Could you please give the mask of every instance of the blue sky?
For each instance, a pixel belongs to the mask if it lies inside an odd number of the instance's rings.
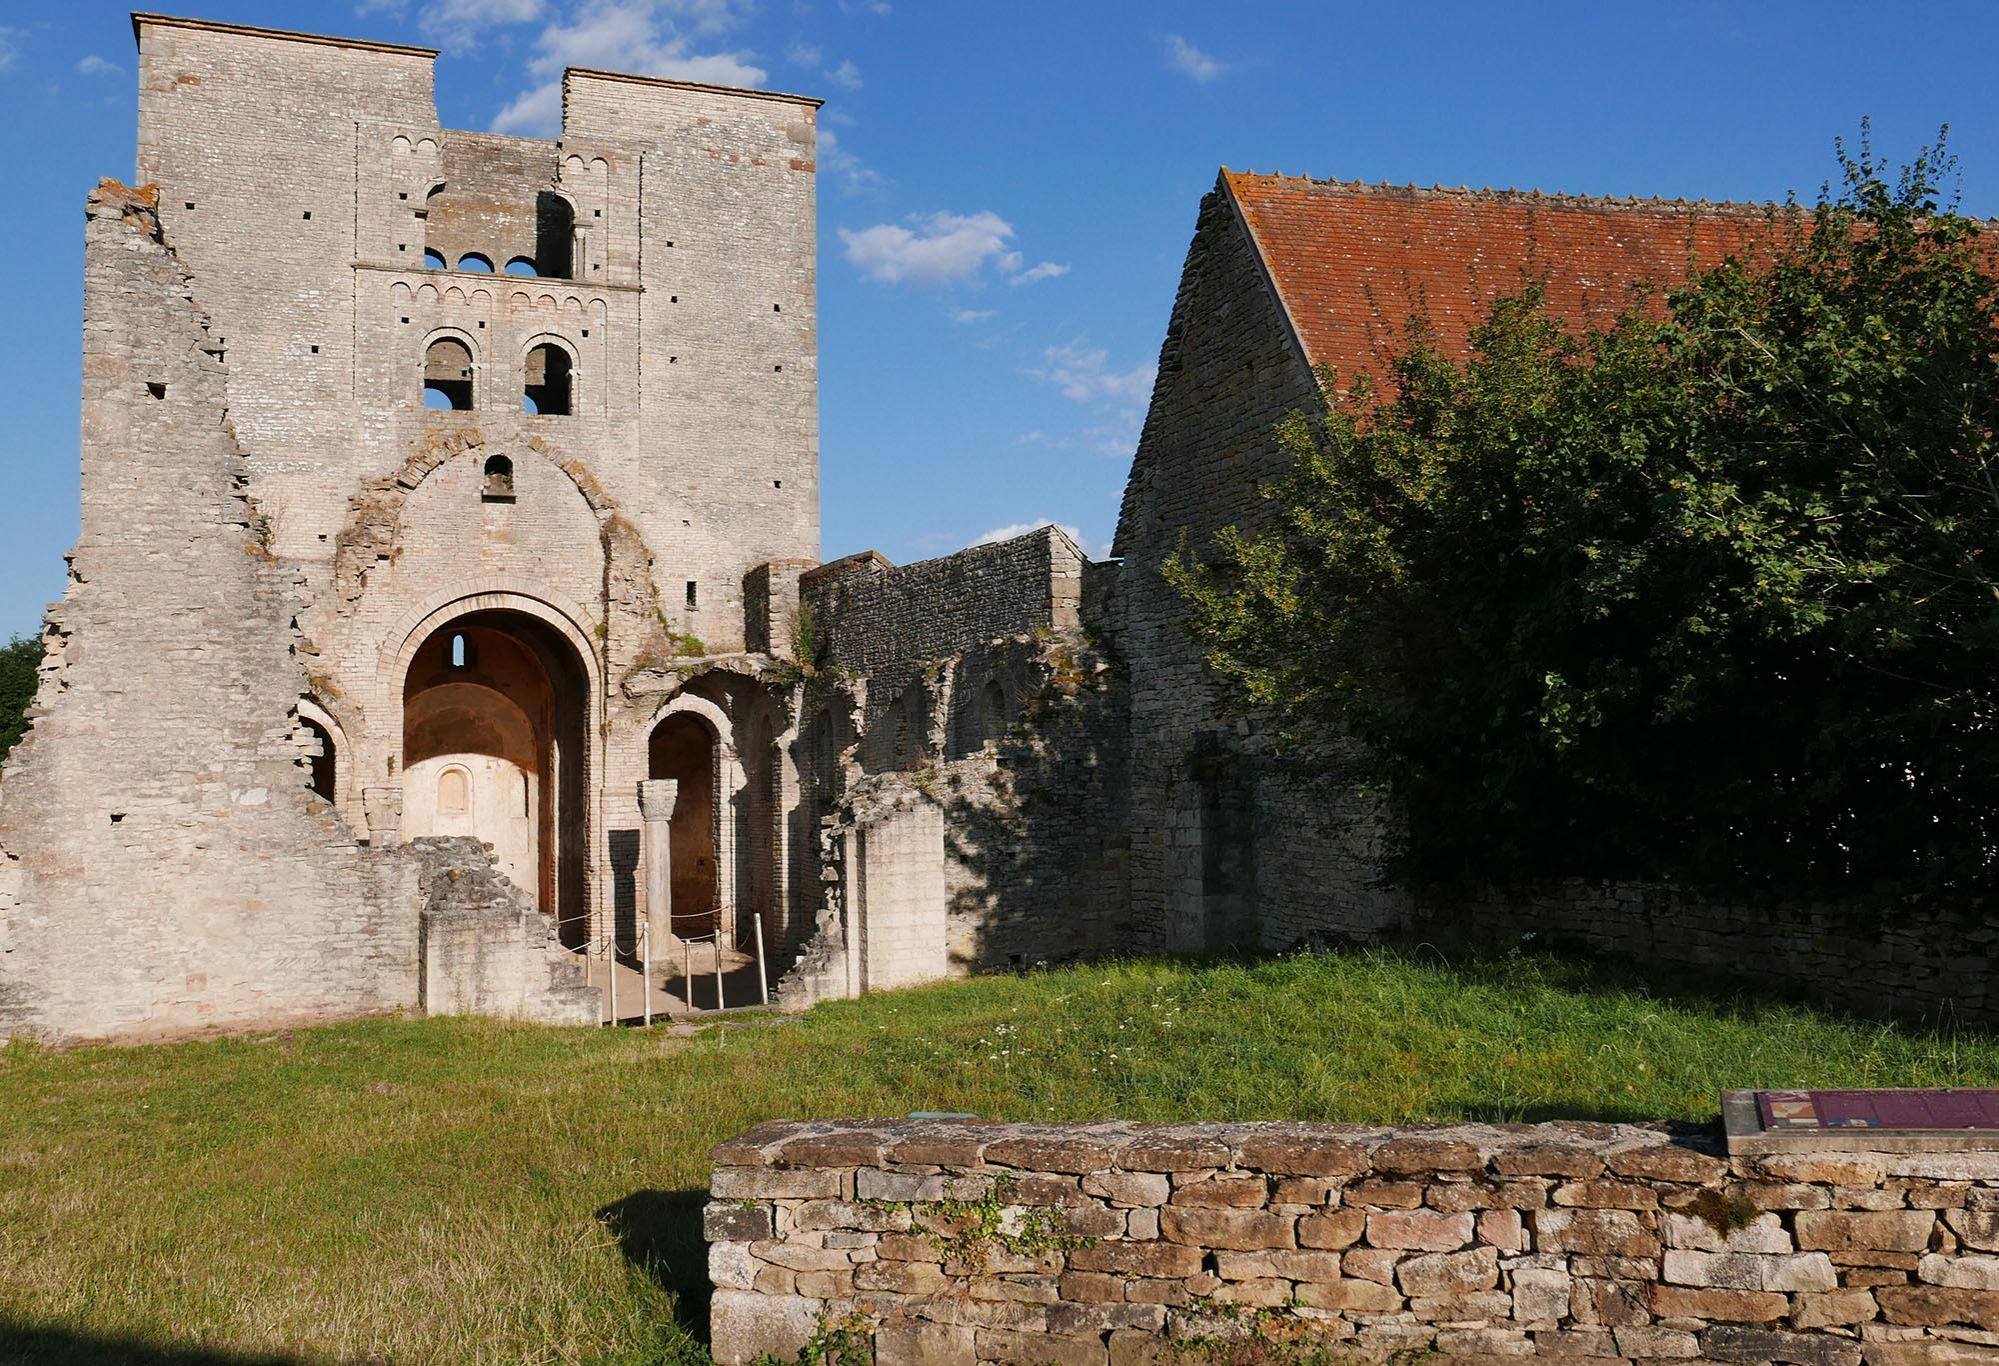
[[[1949,122],[1967,212],[1999,216],[1998,5],[1797,3],[1232,3],[948,3],[912,0],[363,0],[321,4],[186,0],[186,14],[439,46],[438,99],[446,126],[551,133],[549,88],[565,61],[824,95],[820,243],[824,555],[875,547],[899,563],[951,551],[994,531],[1049,519],[1073,527],[1095,552],[1107,544],[1198,201],[1221,167],[1383,181],[1735,199],[1810,198],[1834,168],[1830,143],[1872,115],[1877,148],[1900,160]],[[0,635],[30,630],[62,585],[62,555],[76,536],[81,206],[97,176],[132,173],[134,46],[125,8],[81,0],[64,6],[0,7],[0,98],[10,210],[1,218],[14,322],[0,331],[9,414],[0,518]]]

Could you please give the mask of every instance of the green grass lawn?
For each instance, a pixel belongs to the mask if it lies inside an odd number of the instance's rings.
[[[806,1017],[671,1039],[664,1032],[563,1030],[468,1020],[382,1020],[258,1037],[132,1049],[0,1049],[0,1361],[386,1360],[399,1362],[654,1361],[697,1353],[706,1275],[698,1222],[710,1146],[770,1117],[891,1116],[925,1108],[1020,1120],[1298,1118],[1389,1122],[1524,1118],[1711,1119],[1720,1086],[1991,1084],[1999,1080],[1999,1046],[1991,1038],[1854,1022],[1789,1006],[1694,994],[1652,995],[1629,973],[1542,957],[1498,957],[1461,965],[1382,954],[1320,954],[1251,962],[1142,962],[1002,977],[823,1006]]]

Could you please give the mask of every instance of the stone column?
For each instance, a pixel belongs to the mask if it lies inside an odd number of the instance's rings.
[[[369,844],[380,847],[394,847],[398,842],[400,819],[402,808],[402,790],[398,787],[365,787],[363,791],[363,806]]]
[[[658,956],[672,940],[671,905],[671,857],[670,824],[677,800],[677,779],[649,779],[638,782],[638,793],[643,825],[642,853],[645,871],[645,907],[651,929],[653,953]]]

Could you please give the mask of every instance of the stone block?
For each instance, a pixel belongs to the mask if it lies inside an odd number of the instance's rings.
[[[1111,1167],[1117,1155],[1110,1146],[1084,1138],[1031,1138],[1005,1138],[986,1144],[984,1156],[987,1163],[1035,1172],[1082,1174],[1100,1171]]]
[[[1927,1254],[1920,1258],[1917,1271],[1918,1279],[1926,1283],[1945,1287],[1982,1290],[1999,1290],[1999,1258],[1987,1256],[1946,1256],[1939,1254]]]
[[[1424,1204],[1426,1188],[1420,1183],[1412,1181],[1389,1181],[1370,1179],[1351,1184],[1344,1193],[1343,1203],[1350,1206],[1390,1209],[1414,1209]]]
[[[818,1301],[798,1296],[763,1295],[732,1288],[716,1289],[711,1302],[710,1317],[712,1353],[718,1366],[745,1366],[766,1354],[785,1360],[795,1359],[816,1331],[821,1306]]]
[[[1633,1212],[1621,1210],[1550,1210],[1533,1211],[1530,1218],[1536,1250],[1546,1252],[1565,1252],[1598,1255],[1651,1257],[1659,1255],[1659,1236]]]
[[[1679,1360],[1696,1358],[1699,1353],[1698,1339],[1693,1332],[1645,1325],[1633,1325],[1614,1329],[1616,1350],[1625,1356],[1640,1360],[1672,1359]]]
[[[1602,1278],[1579,1278],[1575,1280],[1571,1303],[1576,1321],[1612,1327],[1646,1323],[1651,1317],[1646,1296],[1651,1283]]]
[[[1878,1316],[1878,1306],[1873,1296],[1867,1289],[1844,1289],[1833,1292],[1800,1294],[1796,1297],[1790,1320],[1793,1326],[1800,1329],[1852,1325],[1870,1322]]]
[[[1754,1159],[1754,1169],[1763,1175],[1781,1182],[1798,1182],[1839,1186],[1878,1186],[1886,1177],[1886,1163],[1880,1156],[1868,1154],[1799,1152],[1766,1154]]]
[[[1224,1173],[1178,1185],[1172,1192],[1171,1201],[1173,1205],[1219,1208],[1262,1208],[1267,1202],[1270,1194],[1268,1180],[1260,1175]]]
[[[1225,1279],[1223,1285],[1214,1292],[1213,1298],[1220,1302],[1261,1309],[1289,1306],[1295,1297],[1292,1284],[1286,1280],[1265,1278],[1233,1281]]]
[[[1094,1246],[1075,1249],[1068,1253],[1068,1265],[1073,1270],[1098,1271],[1136,1277],[1184,1277],[1200,1273],[1205,1260],[1204,1247],[1156,1241],[1143,1242],[1107,1241]]]
[[[1822,1253],[1767,1255],[1743,1253],[1710,1253],[1672,1248],[1664,1253],[1662,1277],[1667,1284],[1747,1290],[1792,1291],[1828,1291],[1838,1288],[1838,1277],[1829,1259]]]
[[[1076,1271],[1071,1270],[1062,1276],[1059,1285],[1061,1299],[1076,1303],[1114,1303],[1123,1301],[1125,1281],[1121,1278],[1107,1273]]]
[[[1754,1216],[1748,1223],[1740,1227],[1718,1227],[1705,1219],[1674,1213],[1666,1214],[1661,1224],[1664,1241],[1669,1248],[1683,1248],[1711,1252],[1733,1252],[1775,1254],[1789,1253],[1795,1250],[1792,1237],[1778,1214],[1766,1212]]]
[[[1366,1228],[1367,1216],[1363,1210],[1342,1208],[1303,1215],[1297,1220],[1296,1239],[1299,1247],[1341,1249],[1349,1247],[1359,1240]]]
[[[1526,1250],[1527,1238],[1524,1223],[1518,1210],[1486,1210],[1476,1217],[1475,1234],[1477,1241],[1506,1252],[1517,1252]]]
[[[1925,1285],[1921,1286],[1883,1286],[1872,1291],[1884,1318],[1888,1323],[1927,1327],[1961,1324],[1980,1329],[1999,1329],[1999,1292]]]
[[[1021,1366],[1105,1366],[1109,1359],[1107,1344],[1088,1339],[1056,1337],[984,1328],[976,1330],[977,1360],[1002,1363],[1017,1363]]]
[[[1474,1219],[1469,1213],[1449,1214],[1425,1210],[1370,1212],[1366,1219],[1366,1238],[1371,1245],[1383,1248],[1432,1251],[1452,1251],[1471,1243],[1474,1232]]]
[[[1703,1359],[1720,1362],[1743,1363],[1759,1366],[1780,1362],[1795,1366],[1860,1366],[1862,1354],[1859,1344],[1841,1338],[1726,1325],[1718,1325],[1701,1331],[1699,1336]]]
[[[976,1366],[978,1359],[975,1341],[975,1330],[969,1327],[926,1322],[921,1320],[891,1318],[877,1326],[874,1338],[874,1366]]]
[[[1169,1132],[1154,1131],[1124,1145],[1117,1154],[1116,1165],[1125,1170],[1169,1173],[1228,1167],[1234,1159],[1230,1148],[1210,1135],[1175,1135]],[[1269,1170],[1279,1170],[1246,1155],[1245,1162]],[[1320,1173],[1298,1172],[1307,1175]]]
[[[1606,1155],[1606,1165],[1613,1174],[1630,1179],[1703,1185],[1717,1182],[1728,1176],[1728,1166],[1724,1160],[1693,1148],[1674,1143],[1658,1143],[1611,1150]]]
[[[1492,1289],[1498,1282],[1498,1252],[1489,1246],[1470,1251],[1427,1254],[1408,1258],[1397,1266],[1397,1281],[1404,1294],[1410,1297],[1449,1297]]]
[[[1649,1186],[1630,1182],[1607,1180],[1566,1183],[1556,1186],[1550,1194],[1551,1203],[1558,1207],[1645,1210],[1655,1209],[1659,1203],[1657,1193]]]
[[[800,1231],[825,1231],[832,1230],[886,1233],[907,1232],[914,1216],[921,1212],[889,1206],[865,1204],[844,1200],[805,1200],[789,1210],[790,1228]]]
[[[1373,1163],[1368,1149],[1360,1144],[1303,1133],[1268,1133],[1245,1138],[1240,1145],[1243,1164],[1274,1175],[1350,1178],[1372,1170]],[[1225,1154],[1220,1161],[1194,1165],[1226,1166],[1230,1159]]]
[[[747,1243],[728,1241],[711,1242],[708,1248],[709,1279],[715,1286],[745,1290],[754,1288],[760,1265]]]
[[[1566,1269],[1527,1267],[1511,1272],[1509,1277],[1513,1299],[1513,1318],[1530,1323],[1555,1322],[1569,1316],[1573,1285],[1571,1276]]]
[[[727,1241],[748,1242],[773,1237],[772,1210],[766,1205],[745,1205],[722,1202],[710,1202],[703,1211],[703,1236],[709,1242]]]
[[[1783,1293],[1729,1289],[1704,1289],[1667,1285],[1657,1285],[1651,1288],[1650,1309],[1656,1317],[1669,1319],[1684,1318],[1746,1323],[1770,1323],[1782,1318],[1789,1310],[1789,1300]]]
[[[1295,1246],[1295,1221],[1289,1217],[1258,1210],[1183,1208],[1170,1205],[1161,1211],[1161,1235],[1170,1242],[1216,1249],[1240,1250]]]
[[[1967,1247],[1981,1251],[1999,1251],[1999,1210],[1986,1209],[1944,1210],[1942,1217],[1948,1228]]]
[[[1599,1176],[1605,1171],[1605,1159],[1598,1149],[1578,1145],[1547,1143],[1500,1149],[1495,1153],[1491,1165],[1494,1172],[1502,1176],[1544,1176],[1587,1179]]]
[[[820,1271],[845,1270],[853,1264],[845,1251],[810,1246],[794,1241],[764,1240],[750,1245],[750,1253],[760,1261],[795,1271]]]
[[[1342,1258],[1342,1269],[1345,1275],[1386,1285],[1393,1284],[1395,1266],[1409,1254],[1396,1250],[1356,1247],[1345,1252]]]
[[[1404,1303],[1403,1296],[1393,1288],[1370,1280],[1348,1278],[1332,1282],[1303,1284],[1296,1288],[1296,1303],[1308,1307],[1346,1312],[1373,1314],[1389,1313],[1401,1309]]]
[[[1469,1357],[1479,1360],[1487,1360],[1535,1355],[1535,1345],[1524,1332],[1499,1328],[1445,1329],[1437,1334],[1434,1351],[1445,1357]]]
[[[843,1194],[844,1173],[833,1169],[747,1168],[719,1168],[712,1174],[710,1192],[715,1199],[784,1200],[836,1199]]]
[[[1305,1251],[1278,1249],[1250,1252],[1221,1251],[1214,1254],[1214,1270],[1225,1282],[1273,1278],[1302,1281],[1330,1281],[1340,1279],[1342,1274],[1339,1253],[1331,1251]]]
[[[1394,1139],[1377,1147],[1372,1154],[1373,1166],[1376,1171],[1388,1174],[1409,1174],[1452,1171],[1475,1172],[1483,1170],[1485,1163],[1477,1148],[1468,1143],[1452,1140],[1411,1137]]]
[[[1890,1251],[1919,1252],[1928,1249],[1937,1218],[1930,1212],[1923,1210],[1860,1212],[1806,1210],[1797,1214],[1794,1223],[1798,1245],[1802,1249],[1869,1249]]]
[[[1085,1194],[1110,1201],[1114,1205],[1129,1207],[1152,1207],[1164,1204],[1171,1193],[1171,1184],[1168,1176],[1158,1173],[1111,1170],[1089,1173],[1082,1178],[1081,1189]]]

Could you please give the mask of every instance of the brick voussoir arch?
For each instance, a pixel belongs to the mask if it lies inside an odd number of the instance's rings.
[[[592,615],[538,583],[516,578],[497,578],[483,581],[474,590],[454,589],[438,594],[404,615],[384,636],[377,652],[379,677],[401,680],[423,641],[449,621],[478,611],[513,611],[544,621],[574,646],[587,677],[592,698],[593,724],[603,696],[604,663],[594,636],[596,624]]]

